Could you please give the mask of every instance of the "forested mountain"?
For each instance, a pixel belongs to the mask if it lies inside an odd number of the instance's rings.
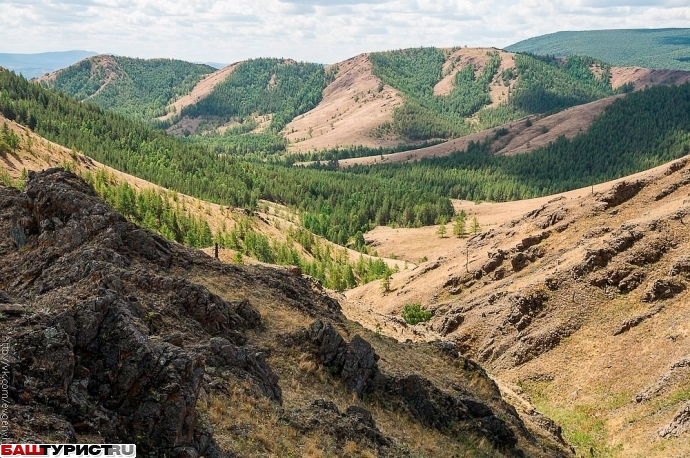
[[[443,77],[448,55],[455,51],[435,48],[415,48],[371,54],[374,72],[383,82],[392,86],[404,95],[405,104],[395,110],[390,128],[400,135],[414,140],[457,137],[513,120],[531,114],[554,112],[572,106],[588,102],[614,94],[610,81],[610,66],[590,58],[573,57],[563,60],[525,55],[511,55],[494,50],[485,52],[488,58],[480,70],[474,63],[462,63],[455,75],[450,94],[436,95],[433,88]],[[506,100],[499,104],[492,104],[490,93],[492,83],[510,88]],[[505,64],[502,60],[510,60],[512,64]],[[498,72],[503,62],[503,71]],[[475,120],[468,119],[475,114]]]
[[[492,49],[468,49],[414,48],[395,51],[374,53],[341,64],[329,66],[279,59],[254,59],[235,64],[204,91],[177,111],[169,104],[175,99],[190,93],[200,78],[213,72],[210,67],[178,61],[132,59],[109,56],[97,56],[41,79],[42,84],[77,98],[95,103],[103,108],[153,123],[176,134],[194,138],[224,154],[256,155],[285,154],[293,145],[307,140],[313,151],[357,147],[363,133],[365,143],[399,151],[426,141],[439,141],[468,134],[531,114],[552,112],[614,94],[610,81],[610,66],[594,59],[574,57],[564,60],[512,54]],[[347,98],[353,99],[342,111],[320,106],[324,96],[342,92],[347,87]],[[357,140],[349,140],[347,128],[352,122],[370,125],[369,132],[360,132]],[[345,155],[379,154],[383,152],[375,147],[370,150],[361,148]],[[313,112],[313,125],[292,122],[298,117]],[[323,142],[311,140],[325,134],[333,140]],[[386,107],[393,94],[400,100]]]
[[[467,151],[457,152],[448,157],[427,159],[413,164],[383,164],[375,166],[358,166],[347,169],[348,173],[370,175],[417,183],[437,194],[461,199],[501,201],[522,199],[553,194],[602,182],[651,168],[690,153],[690,83],[675,87],[655,87],[632,93],[614,102],[598,117],[589,130],[571,140],[561,137],[546,147],[536,149],[528,153],[509,156],[497,156],[490,154],[491,142],[471,143]]]
[[[86,51],[76,51],[50,52],[29,54],[11,53],[0,53],[0,66],[9,70],[15,71],[17,74],[21,74],[28,79],[41,76],[46,74],[69,66],[83,59],[96,55],[97,53]]]
[[[391,182],[380,177],[355,177],[332,171],[326,172],[246,161],[217,153],[200,144],[180,141],[142,123],[76,100],[31,83],[3,70],[0,74],[0,111],[8,118],[25,125],[45,137],[60,144],[70,146],[110,166],[169,188],[214,202],[253,208],[260,198],[288,205],[300,211],[307,228],[343,245],[359,232],[366,232],[374,223],[410,225],[432,224],[439,216],[449,217],[454,213],[449,199],[430,192],[412,183]]]
[[[645,169],[660,162],[689,153],[690,85],[654,88],[631,94],[611,106],[588,131],[573,140],[560,140],[548,147],[517,157],[492,157],[486,144],[472,144],[467,153],[458,153],[449,158],[430,160],[406,166],[379,166],[342,171],[298,168],[229,156],[198,143],[180,141],[144,124],[61,95],[7,72],[0,72],[0,112],[55,142],[73,147],[110,166],[169,188],[215,202],[252,208],[262,199],[285,204],[300,213],[304,227],[337,243],[345,244],[377,225],[423,226],[454,215],[449,198],[506,200],[541,195],[587,185]]]
[[[173,100],[191,91],[198,79],[216,70],[210,66],[169,59],[152,59],[148,60],[106,55],[99,55],[79,62],[71,66],[39,79],[42,85],[52,88],[81,100],[87,100],[105,109],[143,120],[150,120],[165,113],[166,106]]]
[[[280,131],[292,118],[313,108],[320,102],[322,91],[332,78],[332,74],[326,74],[323,65],[279,59],[252,59],[240,64],[223,83],[217,85],[209,95],[194,105],[182,110],[181,116],[198,117],[216,117],[225,122],[233,118],[242,118],[252,115],[272,115],[271,130]]]
[[[639,29],[617,30],[567,31],[553,33],[524,40],[507,47],[508,51],[560,56],[582,55],[591,56],[617,66],[635,66],[647,68],[664,69],[690,70],[690,29]]]
[[[282,59],[252,59],[238,64],[225,80],[214,87],[210,93],[197,102],[182,109],[180,114],[165,123],[158,123],[163,127],[182,128],[186,136],[196,133],[204,135],[197,139],[205,144],[217,147],[217,151],[232,155],[261,154],[265,155],[285,151],[287,143],[280,132],[294,118],[316,107],[322,99],[323,90],[333,79],[333,71],[326,72],[322,65]],[[191,131],[184,127],[194,125]]]

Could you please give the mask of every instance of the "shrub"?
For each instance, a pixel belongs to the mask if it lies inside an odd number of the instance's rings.
[[[414,325],[423,322],[429,321],[432,315],[431,311],[422,310],[420,303],[413,303],[404,305],[402,313],[402,317],[408,325]]]

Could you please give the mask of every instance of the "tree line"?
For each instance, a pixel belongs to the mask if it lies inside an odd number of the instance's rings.
[[[175,99],[190,92],[196,83],[204,76],[215,71],[214,67],[171,59],[142,59],[114,56],[107,56],[103,64],[104,57],[98,57],[86,59],[58,72],[54,80],[43,82],[44,85],[81,100],[87,100],[103,108],[144,121],[150,121],[166,113],[166,107]]]

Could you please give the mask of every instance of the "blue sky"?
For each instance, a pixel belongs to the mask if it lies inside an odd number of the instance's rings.
[[[253,57],[283,57],[325,63],[334,63],[364,52],[420,46],[488,46],[503,47],[526,38],[562,30],[580,30],[618,28],[688,27],[690,23],[690,0],[558,0],[554,1],[540,0],[433,0],[237,0],[227,1],[205,0],[184,1],[170,0],[0,0],[0,52],[25,53],[78,49],[146,58],[167,57],[195,61],[211,61],[229,63]]]

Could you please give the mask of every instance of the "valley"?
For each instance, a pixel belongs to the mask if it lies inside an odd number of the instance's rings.
[[[678,457],[687,455],[690,332],[687,328],[690,233],[690,71],[614,66],[589,57],[553,58],[486,48],[409,48],[364,54],[327,66],[285,59],[252,59],[219,69],[180,61],[96,56],[31,83],[0,69],[0,197],[7,236],[0,249],[5,262],[0,290],[0,320],[25,340],[62,318],[48,305],[69,297],[90,298],[93,287],[113,300],[124,320],[153,339],[138,352],[170,351],[206,360],[195,388],[180,383],[190,407],[174,414],[198,419],[193,429],[168,431],[196,452],[278,456],[525,456]],[[107,414],[129,419],[132,412],[100,403],[93,393],[69,401],[78,409],[109,409]],[[168,282],[195,291],[178,300],[164,295]],[[46,414],[69,426],[75,418],[40,403]],[[147,450],[162,446],[156,435],[169,427],[154,421]],[[31,384],[32,369],[24,359],[12,369]],[[152,378],[156,402],[176,402]],[[90,271],[89,256],[122,281]],[[131,437],[142,432],[109,427],[108,437]],[[14,432],[39,431],[39,424],[27,420]],[[102,441],[94,424],[77,433]],[[67,272],[62,263],[81,257],[88,260]],[[85,223],[86,213],[106,218],[93,227]],[[416,306],[420,323],[413,324],[406,314]],[[19,404],[16,411],[34,412],[36,404]],[[83,314],[73,318],[82,327],[92,318]],[[35,275],[29,283],[7,280]],[[139,400],[150,395],[131,388]],[[35,260],[44,267],[29,274]]]

